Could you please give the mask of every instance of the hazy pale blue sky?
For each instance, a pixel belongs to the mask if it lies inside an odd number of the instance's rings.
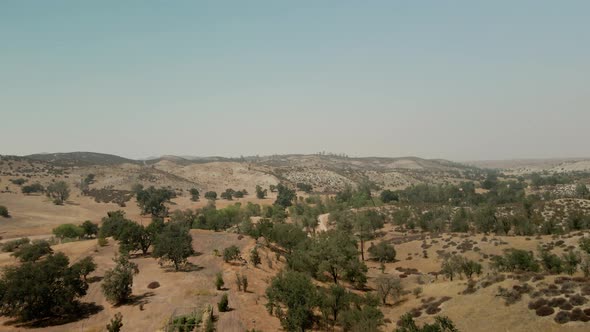
[[[458,160],[590,156],[590,1],[114,1],[5,1],[0,3],[0,154],[26,154],[39,152],[94,151],[133,157],[166,154],[211,155],[231,156],[280,153],[344,152],[356,156],[414,156]]]

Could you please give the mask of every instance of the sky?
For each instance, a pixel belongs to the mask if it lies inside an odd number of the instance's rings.
[[[41,152],[94,151],[136,158],[161,155],[226,156],[329,152],[361,156],[444,158],[454,161],[535,158],[590,157],[590,1],[497,0],[493,1],[191,1],[46,1],[8,0],[0,2],[0,154],[24,155]]]

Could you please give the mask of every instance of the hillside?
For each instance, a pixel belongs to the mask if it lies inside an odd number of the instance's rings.
[[[5,175],[16,175],[29,172],[34,165],[36,177],[42,169],[46,175],[61,173],[67,175],[74,183],[87,174],[96,174],[96,180],[92,187],[122,190],[129,190],[133,184],[139,183],[145,186],[168,186],[180,190],[186,190],[195,187],[201,190],[210,190],[221,191],[227,188],[246,189],[252,193],[258,184],[266,187],[283,181],[292,185],[303,183],[313,185],[314,191],[328,193],[340,190],[347,185],[354,186],[363,181],[371,181],[383,188],[398,189],[420,182],[455,182],[476,177],[481,173],[477,168],[439,159],[431,160],[414,157],[392,158],[369,157],[365,158],[353,158],[323,155],[285,155],[231,159],[216,157],[192,157],[164,156],[148,160],[134,160],[107,154],[88,152],[34,154],[22,157],[3,157],[3,160],[12,162],[0,164],[0,172]]]

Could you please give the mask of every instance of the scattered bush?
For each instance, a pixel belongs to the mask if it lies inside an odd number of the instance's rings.
[[[123,325],[122,320],[122,314],[119,312],[115,314],[115,315],[111,320],[109,324],[108,323],[106,327],[108,332],[120,332]]]
[[[0,206],[0,216],[4,217],[5,218],[9,218],[10,216],[8,209],[5,206],[1,205]]]
[[[160,287],[160,286],[159,282],[155,281],[151,282],[150,282],[147,287],[149,289],[155,289]]]
[[[25,237],[25,238],[18,239],[9,241],[1,245],[2,251],[5,252],[13,252],[23,245],[30,243],[30,239]]]
[[[30,185],[24,186],[21,189],[21,190],[23,194],[39,193],[43,193],[45,189],[40,183],[35,183]]]
[[[566,311],[561,311],[557,313],[554,319],[555,321],[556,322],[560,324],[564,324],[570,321],[570,313]]]
[[[219,271],[216,275],[215,285],[217,290],[221,290],[224,285],[225,285],[221,271],[220,273]]]
[[[229,306],[228,295],[225,293],[224,293],[221,298],[217,305],[218,307],[219,312],[226,312],[229,310]]]
[[[542,306],[536,310],[536,315],[541,316],[547,316],[552,315],[555,311],[552,307],[546,306]]]

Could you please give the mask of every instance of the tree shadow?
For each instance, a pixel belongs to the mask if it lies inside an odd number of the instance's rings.
[[[93,283],[102,281],[104,277],[100,276],[92,276],[94,277],[89,277],[86,281],[89,283]]]
[[[164,269],[165,272],[196,272],[200,271],[204,269],[204,267],[190,262],[188,262],[180,266],[178,270],[175,269],[174,265],[169,266],[165,268]]]
[[[129,299],[125,304],[135,306],[142,306],[148,303],[149,302],[148,300],[149,298],[154,296],[156,294],[153,292],[149,291],[139,295],[132,295]]]
[[[77,303],[76,309],[69,313],[58,316],[51,317],[25,322],[18,320],[13,320],[5,322],[4,325],[14,326],[20,328],[42,328],[62,325],[70,323],[89,318],[89,317],[98,313],[104,309],[103,305],[98,305],[93,302],[91,303]]]

